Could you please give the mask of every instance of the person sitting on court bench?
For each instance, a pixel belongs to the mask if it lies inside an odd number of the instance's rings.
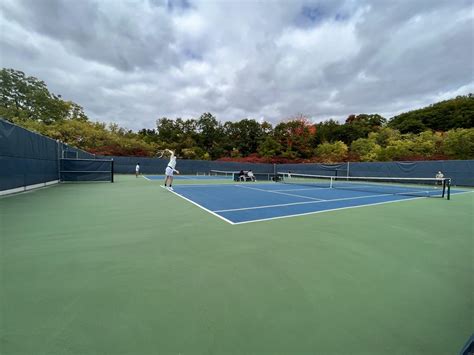
[[[244,181],[246,180],[245,173],[243,170],[240,170],[238,177],[239,181]]]
[[[250,170],[247,172],[247,176],[250,180],[255,182],[256,180],[256,179],[252,171],[253,170]]]
[[[444,174],[440,171],[439,170],[435,177],[437,180],[436,184],[438,185],[442,185],[442,182],[444,178]]]

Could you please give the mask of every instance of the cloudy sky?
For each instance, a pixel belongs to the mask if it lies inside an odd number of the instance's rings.
[[[472,0],[205,0],[0,0],[0,63],[2,67],[13,68],[45,81],[51,91],[81,105],[92,120],[113,122],[130,129],[153,128],[158,117],[197,117],[209,111],[222,121],[250,118],[274,122],[303,113],[318,122],[329,118],[344,119],[350,114],[379,113],[388,118],[394,114],[474,91],[474,9]]]

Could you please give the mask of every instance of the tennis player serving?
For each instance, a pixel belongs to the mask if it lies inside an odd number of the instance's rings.
[[[165,175],[166,175],[164,184],[166,189],[167,188],[172,191],[173,191],[172,185],[174,173],[179,174],[179,171],[175,169],[176,163],[176,157],[173,150],[165,149],[165,152],[171,153],[170,160],[167,167],[166,166]]]

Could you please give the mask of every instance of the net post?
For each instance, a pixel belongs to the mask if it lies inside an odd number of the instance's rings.
[[[115,160],[111,159],[111,183],[114,183],[114,161]]]
[[[447,200],[450,200],[450,191],[451,183],[451,179],[448,179],[446,183],[447,185]]]
[[[60,174],[61,169],[60,164],[61,166],[61,155],[60,150],[61,150],[60,146],[60,142],[58,138],[56,141],[57,151],[57,161],[58,167],[57,171],[58,175],[58,182],[61,182],[61,172]]]

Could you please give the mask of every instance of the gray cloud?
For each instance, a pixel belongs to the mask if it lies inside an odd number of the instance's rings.
[[[205,112],[211,112],[222,120],[235,120],[247,117],[275,122],[300,113],[309,114],[316,122],[330,117],[342,119],[353,113],[379,113],[389,117],[399,112],[430,104],[438,100],[474,91],[473,66],[473,9],[471,0],[449,1],[440,0],[392,1],[369,0],[305,1],[248,1],[135,0],[131,1],[93,0],[4,0],[0,3],[1,47],[0,64],[4,67],[11,67],[44,80],[52,91],[83,106],[90,117],[97,121],[115,122],[130,129],[151,128],[159,117],[196,117]]]

